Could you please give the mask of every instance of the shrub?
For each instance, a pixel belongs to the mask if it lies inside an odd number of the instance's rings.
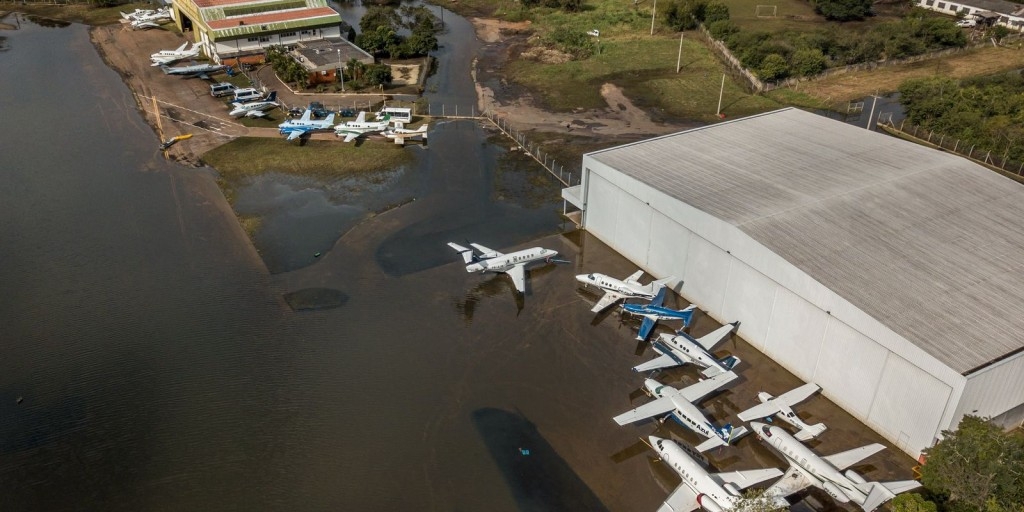
[[[767,81],[772,81],[786,78],[790,73],[789,66],[784,57],[778,54],[772,53],[764,57],[758,69],[758,74],[761,79]]]
[[[739,27],[733,22],[729,20],[720,20],[710,23],[707,27],[708,31],[715,39],[724,40],[730,36],[739,32]]]

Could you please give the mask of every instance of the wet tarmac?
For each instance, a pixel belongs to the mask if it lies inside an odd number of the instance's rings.
[[[673,423],[617,427],[610,418],[637,403],[642,378],[628,369],[653,355],[631,339],[635,323],[621,321],[616,312],[596,317],[588,311],[597,296],[578,287],[573,275],[592,271],[626,276],[634,265],[560,218],[559,184],[538,167],[485,143],[488,134],[472,121],[445,124],[424,154],[430,167],[398,171],[365,201],[341,185],[314,193],[296,192],[308,183],[282,181],[253,184],[251,204],[308,201],[314,228],[298,237],[286,233],[303,223],[299,215],[269,236],[292,271],[270,274],[241,229],[210,172],[167,164],[154,149],[158,141],[143,121],[117,75],[102,65],[81,25],[53,30],[32,25],[8,35],[11,51],[1,53],[0,103],[6,119],[0,128],[0,211],[7,220],[0,228],[0,321],[5,358],[0,364],[0,505],[3,510],[494,510],[655,510],[678,480],[638,444],[638,438],[655,432],[693,443],[698,438]],[[468,239],[505,251],[538,245],[556,249],[571,263],[542,266],[530,272],[526,297],[517,297],[507,277],[469,274],[444,242]],[[721,348],[744,359],[737,384],[701,404],[717,423],[754,403],[757,390],[780,393],[800,382],[737,338]],[[814,448],[825,455],[880,439],[821,396],[797,408],[810,421],[824,420],[830,428]],[[717,469],[781,466],[782,462],[750,436],[707,455]],[[891,448],[857,468],[868,479],[907,478],[912,461]],[[44,62],[63,62],[74,82],[48,79]],[[674,385],[694,381],[695,369],[683,368],[661,374]],[[417,200],[376,212],[379,191],[381,204],[411,193]],[[699,336],[718,325],[702,315],[690,332]],[[359,204],[358,216],[337,206]],[[329,243],[328,226],[343,234]]]

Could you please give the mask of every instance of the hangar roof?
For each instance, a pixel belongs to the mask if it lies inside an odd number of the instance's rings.
[[[1024,346],[1024,186],[968,160],[796,109],[785,109],[591,153],[588,156],[734,226],[953,369],[965,375]]]

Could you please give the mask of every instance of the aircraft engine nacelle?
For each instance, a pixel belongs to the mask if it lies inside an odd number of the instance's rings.
[[[850,480],[858,484],[863,484],[867,483],[865,479],[861,476],[855,472],[851,470],[847,470],[844,474]]]
[[[726,491],[735,496],[742,496],[740,489],[730,482],[726,482],[723,486],[726,490]]]
[[[697,501],[700,506],[705,510],[709,512],[723,512],[724,510],[721,506],[710,497],[704,494],[699,494],[697,497]]]
[[[824,490],[828,494],[836,501],[842,503],[849,503],[849,497],[837,486],[831,482],[826,481],[822,485]]]

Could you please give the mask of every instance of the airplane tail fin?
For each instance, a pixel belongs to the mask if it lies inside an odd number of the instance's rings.
[[[473,250],[454,243],[448,243],[449,246],[459,252],[462,257],[463,257],[464,263],[468,264],[473,263],[476,259],[475,254]]]
[[[276,101],[277,96],[277,92],[275,91],[271,91],[271,92],[267,98],[266,101],[272,102]]]
[[[682,319],[683,323],[682,329],[684,329],[690,326],[694,314],[696,310],[695,306],[692,305],[681,311],[682,314],[680,318]]]
[[[717,435],[727,444],[728,444],[748,433],[748,431],[744,426],[734,427],[730,423],[726,423],[722,428],[716,429]]]
[[[860,506],[866,512],[872,512],[880,506],[891,499],[895,498],[895,494],[887,488],[884,484],[877,482],[868,482],[860,484],[856,484],[857,488],[868,495]]]
[[[728,370],[731,370],[737,366],[741,361],[741,359],[735,356],[729,356],[719,360],[721,365]]]
[[[808,441],[818,436],[827,429],[826,425],[823,423],[819,423],[814,425],[809,425],[794,435],[795,438],[801,441]]]
[[[664,278],[656,280],[651,282],[649,286],[652,291],[656,291],[662,287],[667,286],[665,285],[676,278],[673,276],[669,276]]]
[[[325,123],[329,125],[334,125],[335,113],[330,113],[325,120]]]

